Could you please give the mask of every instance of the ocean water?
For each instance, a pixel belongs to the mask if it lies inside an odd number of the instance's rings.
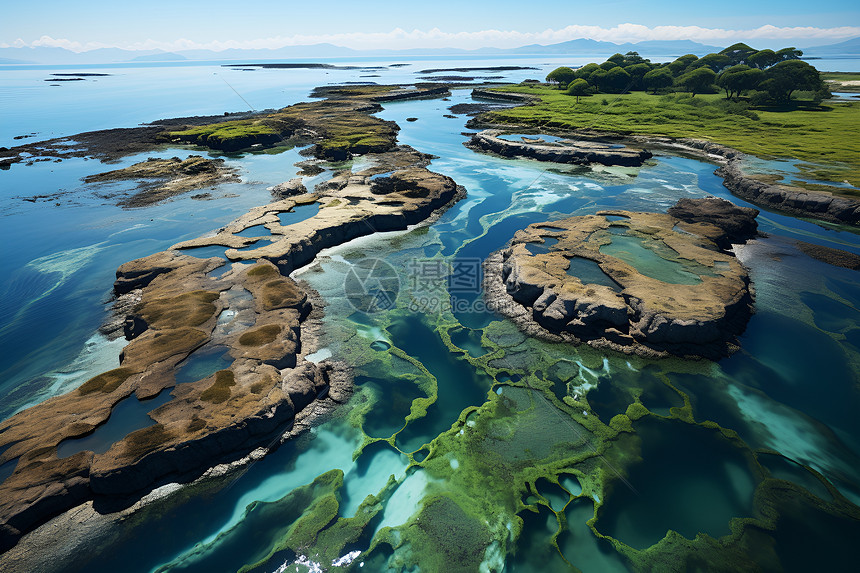
[[[735,519],[759,516],[754,494],[767,495],[775,478],[793,483],[813,499],[860,503],[860,391],[860,285],[855,272],[812,260],[793,246],[797,239],[860,253],[860,236],[851,230],[762,211],[758,226],[769,235],[738,251],[755,284],[757,310],[741,339],[741,351],[718,362],[650,361],[530,340],[481,304],[479,263],[526,225],[613,208],[661,212],[682,197],[720,196],[746,206],[725,189],[709,163],[663,154],[639,169],[559,169],[528,160],[508,160],[474,153],[463,147],[466,117],[447,118],[450,105],[471,102],[470,90],[456,90],[450,99],[389,103],[378,116],[400,124],[399,141],[436,156],[430,168],[454,178],[469,194],[428,227],[366,237],[327,251],[298,273],[326,299],[324,350],[356,366],[356,393],[336,416],[247,468],[190,495],[168,496],[116,525],[94,553],[82,534],[73,559],[47,564],[33,554],[34,569],[65,571],[214,571],[253,565],[260,571],[411,570],[453,547],[431,524],[442,523],[461,545],[474,541],[486,570],[531,571],[624,571],[670,531],[703,545],[699,533],[728,542]],[[109,342],[96,333],[107,312],[113,273],[121,263],[213,231],[270,198],[266,188],[295,177],[298,149],[278,153],[229,156],[243,180],[211,189],[214,200],[202,202],[183,195],[164,204],[135,209],[116,208],[103,187],[83,185],[84,176],[142,160],[133,156],[111,167],[83,159],[15,166],[0,173],[2,233],[4,274],[0,280],[0,417],[75,387],[93,375],[116,366],[122,342]],[[115,67],[112,76],[51,87],[47,68],[1,69],[3,136],[35,133],[41,138],[176,116],[239,111],[247,107],[230,85],[258,110],[303,101],[313,86],[348,81],[415,82],[421,69],[531,64],[541,69],[494,74],[513,81],[544,76],[561,61],[545,60],[418,60],[380,71],[369,68],[398,62],[363,61],[357,70],[226,70],[217,66]],[[819,553],[819,565],[839,569],[850,550],[853,523],[816,509],[809,524],[801,518],[811,505],[775,500],[773,505],[786,516],[772,535],[778,567],[792,571],[798,554]],[[343,294],[351,268],[376,258],[393,268],[399,285],[395,307],[380,313],[358,313]],[[600,431],[637,401],[651,412],[613,443],[603,444]],[[299,544],[294,539],[317,519],[323,532]],[[168,148],[150,156],[189,155],[190,149]],[[204,359],[198,367],[208,372],[224,365]],[[734,442],[714,428],[718,425],[738,435]],[[605,536],[613,536],[629,550],[619,551]],[[337,523],[353,532],[341,539]],[[440,514],[441,499],[455,502]],[[434,273],[441,265],[459,274]]]

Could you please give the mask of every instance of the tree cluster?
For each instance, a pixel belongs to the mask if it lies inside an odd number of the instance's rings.
[[[545,81],[555,84],[577,98],[595,93],[621,94],[630,91],[649,91],[655,94],[671,90],[689,92],[692,96],[724,90],[727,99],[737,99],[749,93],[751,102],[756,104],[788,102],[795,91],[814,91],[818,100],[829,95],[816,69],[800,59],[802,52],[793,47],[777,50],[756,50],[743,43],[737,43],[717,53],[700,57],[688,54],[666,63],[653,63],[633,51],[614,55],[601,64],[591,63],[579,68],[559,67],[548,74]]]

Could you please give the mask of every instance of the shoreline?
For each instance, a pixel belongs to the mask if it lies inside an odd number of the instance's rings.
[[[554,135],[587,141],[611,141],[687,153],[699,159],[715,163],[719,166],[715,173],[723,179],[725,187],[733,194],[755,205],[794,216],[808,217],[833,223],[860,226],[860,199],[852,199],[834,195],[826,191],[812,191],[789,185],[776,185],[763,182],[745,174],[740,163],[747,154],[726,145],[707,140],[686,137],[680,138],[656,135],[640,135],[594,130],[575,130],[536,126],[528,123],[500,123],[489,120],[482,114],[468,121],[466,126],[473,129],[492,129],[510,132],[516,130]],[[474,97],[517,104],[523,107],[540,100],[538,96],[513,92],[494,92],[476,88],[473,92]]]

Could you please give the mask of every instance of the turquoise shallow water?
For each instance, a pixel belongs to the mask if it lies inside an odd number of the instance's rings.
[[[441,261],[463,270],[498,249],[527,224],[614,208],[661,211],[681,198],[711,194],[732,199],[707,163],[663,155],[636,173],[551,171],[540,163],[476,155],[462,146],[464,118],[444,118],[449,105],[471,101],[467,91],[458,91],[449,102],[431,100],[391,104],[379,115],[401,125],[400,141],[437,156],[430,167],[465,185],[469,194],[427,229],[376,236],[342,247],[302,275],[327,301],[325,346],[359,364],[355,396],[343,413],[252,465],[246,473],[211,485],[203,494],[158,501],[136,519],[119,523],[99,552],[80,552],[71,571],[233,570],[262,558],[304,514],[291,501],[299,489],[332,469],[344,472],[337,516],[351,518],[368,495],[381,495],[383,510],[343,552],[368,550],[376,532],[406,523],[430,493],[465,487],[458,477],[473,460],[446,453],[439,438],[458,433],[459,416],[497,396],[498,382],[545,384],[555,399],[578,394],[593,416],[606,424],[638,399],[656,415],[668,417],[689,398],[692,417],[734,430],[749,447],[775,449],[792,460],[781,464],[770,458],[763,465],[778,478],[796,483],[820,498],[826,490],[801,463],[819,472],[843,495],[860,502],[857,356],[859,288],[855,273],[804,258],[785,238],[795,238],[860,252],[858,235],[762,211],[760,228],[774,236],[746,254],[756,286],[758,308],[741,340],[742,351],[722,361],[675,369],[671,363],[639,361],[527,340],[514,329],[493,333],[501,318],[484,309],[479,287],[442,280],[420,286],[412,280],[416,261]],[[217,193],[239,195],[202,203],[184,197],[162,206],[124,212],[82,188],[78,179],[101,168],[93,162],[71,161],[0,172],[7,198],[17,196],[25,186],[66,186],[74,191],[60,204],[6,202],[3,233],[23,247],[3,254],[12,277],[2,285],[17,302],[2,316],[0,335],[17,347],[4,358],[0,402],[4,414],[86,380],[86,369],[99,369],[92,357],[76,363],[101,318],[114,269],[122,262],[211,231],[270,198],[265,188],[293,177],[298,154],[294,150],[280,155],[251,155],[229,159],[243,170],[245,183],[221,186]],[[611,492],[598,493],[565,469],[558,482],[538,478],[528,502],[535,509],[517,514],[526,523],[521,536],[496,560],[512,571],[564,570],[569,562],[584,571],[625,571],[630,563],[587,525],[599,503],[596,529],[640,550],[660,541],[670,528],[690,540],[700,531],[716,537],[729,533],[729,520],[751,515],[752,493],[761,479],[748,469],[748,451],[730,448],[710,430],[650,415],[636,424],[638,445],[629,445],[643,460],[630,466],[629,481],[638,494],[617,482]],[[342,294],[349,266],[370,257],[381,258],[397,269],[400,287],[396,309],[373,316],[354,311]],[[816,515],[811,527],[796,508],[775,536],[779,555],[790,565],[804,536],[823,544],[851,540],[828,515]],[[452,471],[444,480],[421,469],[406,471],[406,455],[428,443]],[[404,554],[386,544],[369,556],[366,567],[383,571]],[[552,434],[515,427],[508,434],[538,452]],[[309,570],[294,552],[282,551],[268,569]],[[433,390],[440,396],[424,415],[405,423],[406,415]],[[486,354],[481,335],[501,341],[505,356]],[[505,368],[495,379],[474,360],[480,357]],[[453,321],[450,344],[464,351],[451,352],[438,322]],[[98,341],[90,354],[109,350],[111,367],[120,350]],[[65,326],[58,331],[44,331],[49,319]],[[360,451],[365,432],[372,439],[383,438]],[[441,321],[439,311],[447,302],[456,305]],[[192,377],[224,367],[212,362]],[[470,454],[479,461],[487,452],[477,449]],[[47,224],[63,236],[41,232]],[[483,417],[469,414],[463,427]],[[828,536],[814,537],[819,525]],[[394,475],[393,491],[383,490]],[[401,358],[386,358],[394,348]]]

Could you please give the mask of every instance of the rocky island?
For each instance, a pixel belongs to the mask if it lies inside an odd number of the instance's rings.
[[[375,232],[401,229],[424,221],[461,197],[464,192],[449,178],[426,170],[427,156],[395,143],[396,126],[368,115],[377,107],[355,97],[299,105],[301,113],[286,107],[279,115],[301,117],[302,136],[314,142],[313,153],[322,159],[369,153],[370,166],[358,173],[343,171],[308,194],[302,185],[286,183],[280,187],[286,198],[253,210],[208,238],[190,241],[120,266],[114,286],[116,318],[112,326],[129,340],[117,368],[94,377],[75,390],[33,406],[0,423],[0,463],[15,462],[15,470],[0,486],[0,552],[11,548],[21,536],[56,515],[88,501],[99,511],[109,512],[128,507],[161,484],[194,480],[216,465],[259,456],[305,428],[312,419],[350,395],[351,376],[339,362],[316,363],[306,358],[316,350],[316,321],[322,310],[317,294],[286,275],[312,260],[320,250]],[[168,134],[218,147],[246,147],[256,141],[260,118],[229,124],[222,122]],[[96,177],[95,181],[190,173],[219,176],[217,165],[194,155],[186,160],[154,160]],[[87,449],[85,439],[101,431],[120,408],[136,410],[146,420],[142,426],[101,438],[107,447]],[[231,261],[254,261],[252,265],[232,265],[223,257],[194,251],[219,244]],[[213,373],[196,376],[195,365],[218,364]],[[152,146],[166,137],[146,131]],[[290,219],[301,208],[313,210]],[[156,193],[154,201],[168,196]]]
[[[140,207],[159,202],[190,190],[213,186],[225,182],[234,182],[239,180],[234,169],[226,167],[223,159],[208,159],[198,155],[192,155],[183,160],[176,157],[165,159],[152,158],[125,168],[89,176],[83,180],[87,183],[97,183],[126,180],[139,181],[137,192],[129,198],[122,201],[122,205],[128,207]]]
[[[553,340],[562,340],[651,357],[668,356],[720,358],[736,349],[735,338],[743,330],[752,310],[753,293],[746,270],[727,249],[755,235],[757,210],[736,207],[727,201],[713,198],[681,201],[666,214],[606,210],[593,215],[535,224],[515,234],[510,247],[494,253],[486,262],[485,288],[487,300],[496,301],[496,308],[514,320],[527,333]]]
[[[522,137],[522,141],[513,141],[502,138],[503,130],[488,129],[474,135],[466,144],[470,149],[494,153],[504,157],[520,157],[557,163],[584,165],[594,163],[603,165],[640,166],[653,155],[648,150],[628,148],[622,145],[592,141],[574,140],[565,138],[555,142],[548,142],[537,136],[533,139]]]

